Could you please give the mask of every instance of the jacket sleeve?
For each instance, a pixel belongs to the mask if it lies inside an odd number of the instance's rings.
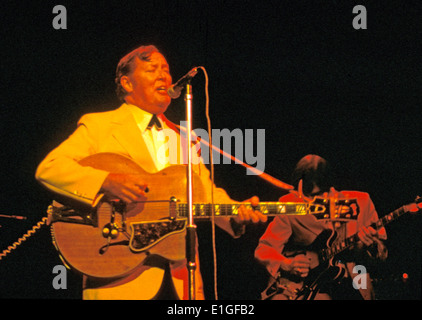
[[[379,241],[374,242],[374,244],[368,248],[367,247],[367,252],[370,257],[381,260],[386,260],[388,254],[388,250],[384,242],[387,238],[386,228],[382,227],[378,229]],[[376,222],[379,218],[377,212],[373,203],[369,195],[365,193],[366,197],[366,202],[363,213],[362,217],[363,221],[360,224],[366,226]]]
[[[266,267],[267,270],[274,278],[280,268],[281,261],[285,258],[282,254],[285,245],[292,234],[292,228],[289,219],[285,216],[276,216],[268,226],[265,232],[260,239],[257,247],[255,250],[255,258]]]
[[[86,115],[81,118],[75,131],[64,141],[47,155],[45,159],[40,163],[36,171],[35,178],[43,185],[50,190],[61,195],[92,206],[94,200],[109,172],[88,167],[81,166],[78,161],[96,152],[97,148],[97,131],[98,125],[93,117]]]

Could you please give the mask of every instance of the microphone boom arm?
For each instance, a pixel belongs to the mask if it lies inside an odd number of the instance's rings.
[[[173,99],[176,99],[180,97],[182,89],[184,88],[186,84],[190,82],[192,78],[194,78],[198,72],[198,67],[194,67],[186,74],[175,83],[168,88],[167,92],[169,96]]]

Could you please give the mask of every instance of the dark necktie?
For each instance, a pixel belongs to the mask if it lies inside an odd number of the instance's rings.
[[[163,129],[161,123],[156,115],[154,114],[151,119],[147,127],[147,129],[151,129],[155,124],[155,126],[157,130],[161,130]]]

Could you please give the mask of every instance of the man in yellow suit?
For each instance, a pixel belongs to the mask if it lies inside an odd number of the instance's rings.
[[[121,174],[98,169],[88,166],[82,166],[79,162],[88,156],[104,152],[118,154],[131,159],[147,172],[152,174],[173,165],[166,154],[158,150],[167,150],[174,151],[175,145],[163,146],[163,139],[158,137],[163,128],[176,134],[180,144],[180,135],[176,127],[163,115],[172,100],[167,92],[172,83],[169,66],[165,58],[156,47],[151,45],[139,47],[122,58],[117,67],[116,76],[117,93],[123,102],[121,106],[112,111],[84,115],[79,121],[76,130],[56,148],[50,152],[40,164],[36,172],[36,179],[49,189],[63,196],[94,206],[102,196],[119,199],[128,204],[137,202],[148,197],[148,181],[136,174]],[[117,280],[113,279],[98,281],[84,277],[83,299],[188,299],[188,274],[185,260],[179,261],[166,261],[161,258],[147,264],[142,264],[128,276]],[[237,218],[219,217],[215,219],[216,224],[234,237],[240,236],[244,231],[245,221],[259,222],[268,219],[260,212],[241,206]],[[217,188],[211,183],[209,171],[203,163],[193,165],[193,171],[199,176],[206,195],[202,201],[210,202],[211,188],[214,188],[214,199],[220,203],[235,203],[223,189]],[[204,299],[202,280],[198,263],[195,273],[196,283],[195,293],[196,299]],[[165,297],[161,293],[164,285],[170,287]],[[252,206],[259,200],[254,196]],[[173,281],[162,281],[170,276]],[[169,183],[178,183],[178,181],[169,181]]]

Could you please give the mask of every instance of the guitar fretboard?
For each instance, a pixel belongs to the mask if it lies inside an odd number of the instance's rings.
[[[255,209],[268,216],[272,216],[280,214],[295,215],[305,215],[309,213],[309,206],[305,203],[294,203],[290,202],[286,203],[278,202],[261,202]],[[238,215],[240,204],[214,204],[214,216],[233,216]],[[208,219],[212,216],[212,204],[206,203],[195,203],[192,208],[194,217]],[[188,204],[184,203],[178,205],[178,215],[184,217],[188,216]],[[248,209],[252,208],[251,204],[247,204],[243,204]]]
[[[330,259],[343,251],[359,242],[360,240],[357,233],[347,238],[343,241],[340,241],[336,244],[331,247],[326,249],[325,256],[326,259]],[[386,215],[369,226],[373,227],[374,229],[378,229],[395,220],[407,212],[406,207],[408,206],[404,206]]]

